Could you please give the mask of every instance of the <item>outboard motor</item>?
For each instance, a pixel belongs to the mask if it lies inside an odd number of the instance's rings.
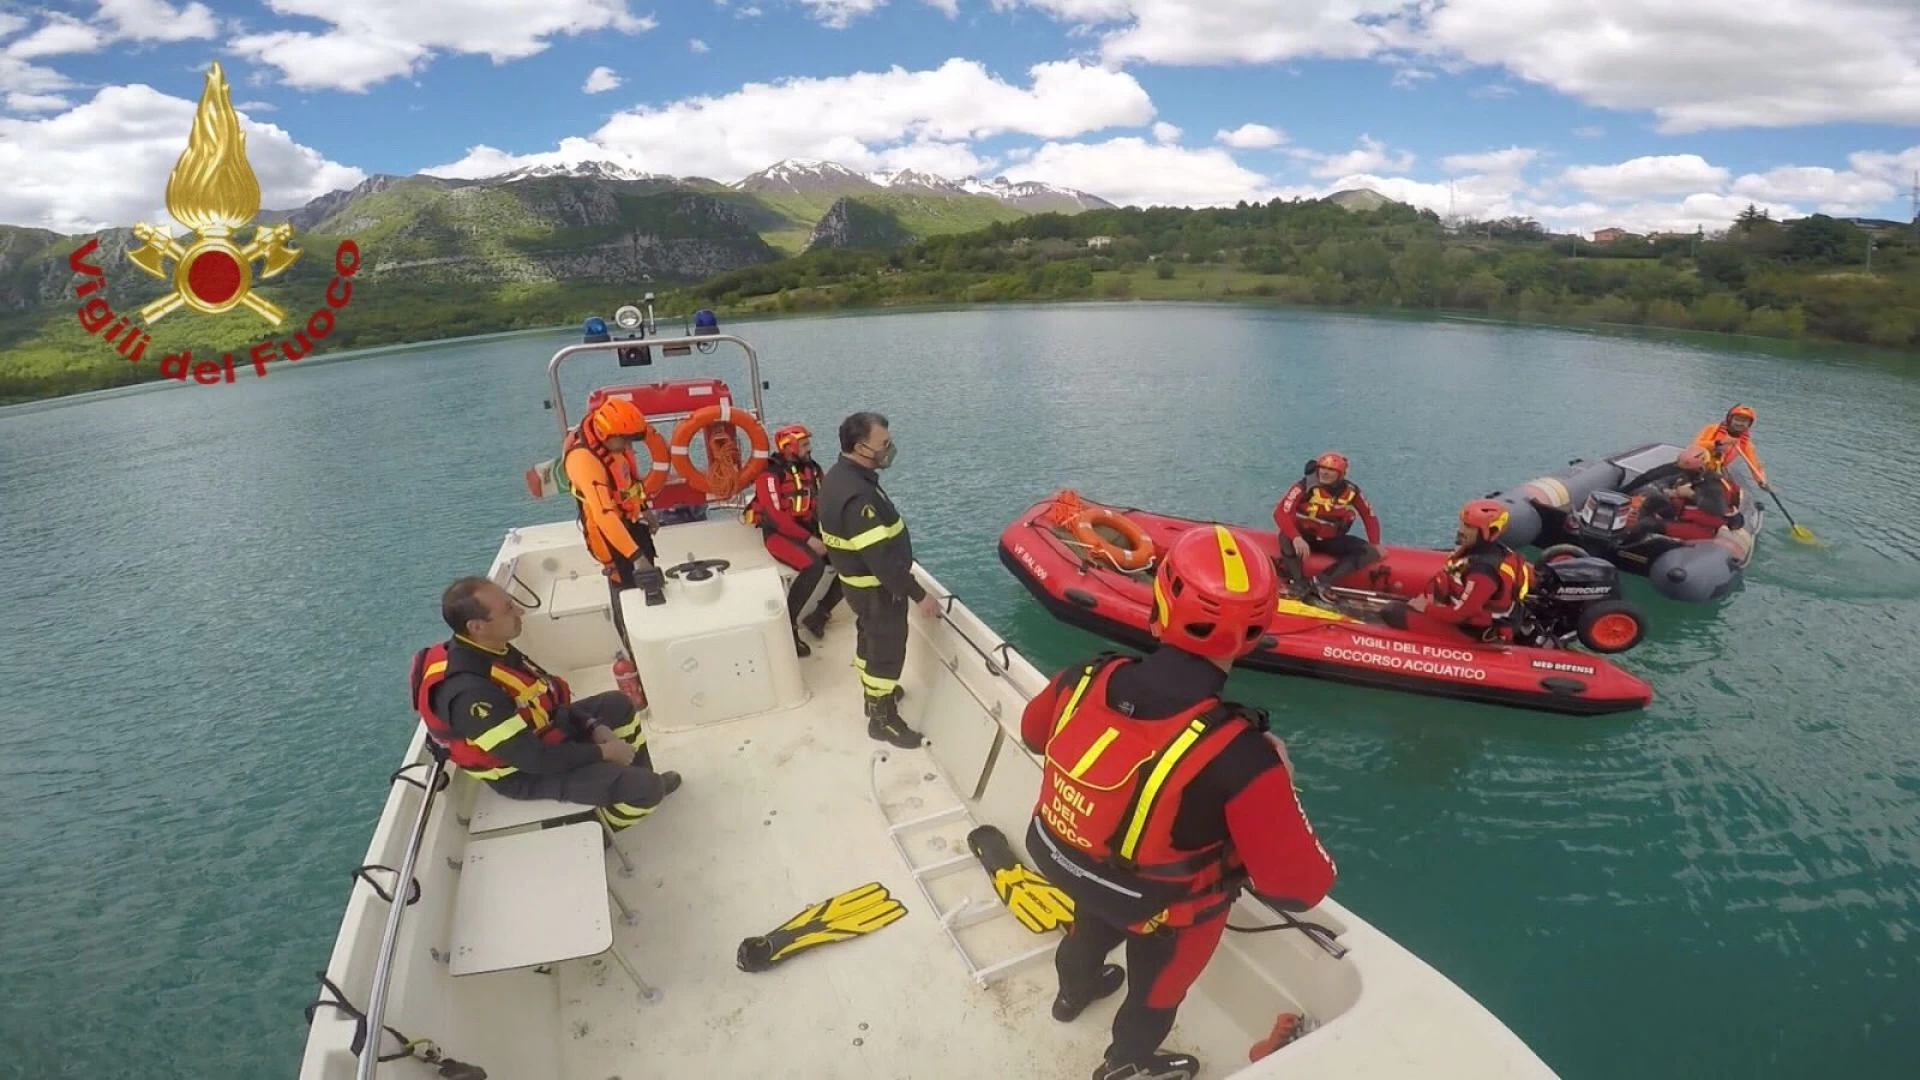
[[[1644,618],[1623,597],[1618,568],[1605,559],[1591,556],[1563,554],[1549,557],[1534,566],[1535,582],[1524,604],[1538,644],[1569,644],[1576,639],[1595,652],[1610,653],[1623,651],[1638,643],[1644,633]]]
[[[1569,519],[1568,530],[1582,542],[1594,542],[1615,548],[1625,541],[1632,527],[1633,505],[1630,497],[1617,491],[1601,490],[1589,495],[1578,512]]]

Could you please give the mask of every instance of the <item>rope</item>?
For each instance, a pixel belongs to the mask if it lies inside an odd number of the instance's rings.
[[[393,894],[370,875],[368,871],[381,870],[393,875],[397,878],[398,872],[392,868],[378,864],[367,864],[355,869],[350,876],[355,879],[364,880],[382,900],[392,904],[394,898]],[[411,878],[410,883],[410,895],[404,904],[411,905],[417,902],[421,896],[421,888],[417,878]]]

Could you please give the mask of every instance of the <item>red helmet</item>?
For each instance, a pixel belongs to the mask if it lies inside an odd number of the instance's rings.
[[[1689,472],[1701,472],[1708,468],[1712,459],[1707,450],[1698,446],[1689,446],[1677,455],[1676,464],[1681,470]]]
[[[1152,634],[1163,643],[1210,659],[1235,659],[1254,649],[1274,616],[1278,586],[1270,558],[1248,540],[1225,527],[1217,525],[1194,528],[1178,537],[1162,560],[1154,578]]]
[[[792,447],[800,441],[812,438],[810,430],[803,424],[790,424],[777,429],[773,434],[773,444],[776,453],[782,456],[790,456]]]
[[[1466,503],[1459,512],[1460,525],[1472,530],[1481,541],[1493,541],[1504,533],[1508,524],[1510,513],[1505,505],[1493,499],[1478,499]]]
[[[1729,423],[1736,417],[1744,418],[1751,427],[1756,419],[1756,414],[1753,408],[1744,404],[1736,404],[1729,409],[1723,422]]]
[[[1314,460],[1315,469],[1330,469],[1335,471],[1340,479],[1344,479],[1348,469],[1348,459],[1342,454],[1332,451],[1327,451]]]
[[[590,417],[588,423],[589,429],[601,439],[612,436],[643,437],[650,429],[645,417],[640,408],[627,398],[610,397],[603,401]]]

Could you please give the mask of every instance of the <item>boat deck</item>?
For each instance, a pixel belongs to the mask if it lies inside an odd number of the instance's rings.
[[[648,736],[657,766],[681,772],[685,787],[618,841],[637,867],[631,879],[610,870],[611,885],[639,914],[639,926],[615,925],[615,946],[664,997],[648,1005],[616,964],[589,960],[560,966],[563,1077],[711,1075],[722,1052],[727,1076],[922,1078],[966,1076],[1082,1076],[1099,1062],[1121,994],[1095,1005],[1070,1026],[1054,1022],[1048,1012],[1056,986],[1049,952],[981,988],[974,982],[893,845],[870,790],[875,777],[890,819],[916,819],[960,803],[927,750],[895,750],[868,738],[852,667],[852,617],[843,608],[802,668],[813,697],[789,712]],[[907,907],[909,915],[865,938],[809,950],[764,973],[741,973],[733,956],[742,938],[766,932],[808,904],[876,879]],[[963,841],[969,825],[963,816],[904,831],[901,838],[920,866],[963,854],[972,865],[932,879],[934,894],[948,910],[962,901],[1003,912]],[[1169,1045],[1243,1066],[1251,1039],[1225,1016],[1196,1002],[1185,1008]],[[976,961],[987,966],[1057,942],[1057,932],[1037,937],[1005,914],[958,931]],[[902,713],[913,724],[930,695],[909,669]]]

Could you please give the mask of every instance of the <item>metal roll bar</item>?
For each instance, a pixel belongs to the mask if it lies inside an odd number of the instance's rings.
[[[402,896],[405,885],[412,880],[417,858],[438,789],[445,786],[441,782],[446,762],[437,754],[433,754],[431,770],[423,786],[423,798],[403,858],[396,874],[394,893],[378,952],[366,1014],[367,1034],[357,1061],[356,1080],[373,1080],[379,1063],[381,1045],[385,1034],[384,1018],[391,967],[401,921],[407,904]]]
[[[568,345],[557,351],[549,361],[548,374],[552,404],[563,440],[570,430],[559,378],[559,365],[574,355],[593,352],[617,352],[623,349],[645,347],[660,348],[680,346],[694,347],[710,343],[731,342],[742,348],[748,361],[751,384],[752,412],[755,417],[764,421],[763,390],[756,349],[739,336],[723,333],[691,336],[640,338]]]

